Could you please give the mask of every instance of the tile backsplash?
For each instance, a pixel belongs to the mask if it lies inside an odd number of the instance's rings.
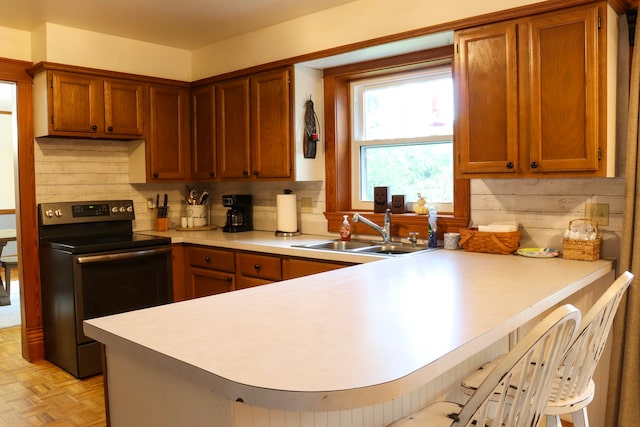
[[[562,247],[562,234],[570,220],[584,216],[584,206],[586,202],[609,203],[610,225],[600,228],[603,239],[602,256],[617,258],[622,227],[624,178],[594,178],[590,179],[474,179],[471,183],[472,224],[477,225],[500,221],[512,221],[518,223],[522,230],[521,247]],[[129,142],[64,139],[60,138],[43,138],[35,141],[36,197],[37,203],[66,200],[133,199],[136,215],[135,230],[147,230],[153,228],[153,209],[147,208],[147,199],[155,200],[156,194],[168,193],[170,227],[177,226],[185,207],[186,184],[173,183],[129,184]],[[222,194],[252,194],[254,202],[254,229],[274,232],[277,226],[276,209],[276,195],[289,188],[297,195],[300,231],[309,234],[328,234],[323,213],[325,208],[325,190],[324,181],[306,182],[243,182],[191,184],[199,189],[210,191],[210,212],[211,224],[224,225],[226,209],[222,205],[221,198]],[[311,199],[311,207],[301,208],[301,198]]]
[[[147,200],[151,199],[155,203],[156,194],[168,194],[170,227],[176,227],[184,214],[187,184],[177,183],[158,183],[130,184],[129,179],[129,142],[62,138],[37,138],[35,144],[36,203],[63,201],[133,199],[136,216],[133,228],[138,231],[153,229],[153,210],[148,207]],[[221,226],[225,223],[226,208],[222,206],[221,195],[226,194],[252,194],[254,205],[254,226],[255,230],[275,231],[277,226],[276,209],[276,195],[290,188],[297,196],[300,231],[309,234],[327,234],[324,215],[325,201],[324,183],[320,181],[302,182],[194,183],[189,185],[200,190],[207,190],[210,194],[209,202],[211,223]],[[311,207],[300,208],[302,198],[311,199]]]

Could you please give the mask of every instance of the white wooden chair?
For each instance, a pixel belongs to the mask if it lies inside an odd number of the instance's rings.
[[[569,343],[574,339],[581,317],[579,310],[569,304],[556,309],[531,330],[495,367],[465,404],[450,402],[438,402],[393,423],[389,427],[439,427],[466,426],[536,427],[541,419],[541,413],[546,404],[556,371]],[[532,360],[544,360],[544,363],[532,364]]]
[[[598,300],[583,318],[582,322],[575,340],[570,345],[557,372],[546,407],[543,412],[546,417],[546,427],[562,427],[560,416],[564,414],[572,414],[572,420],[574,427],[589,427],[587,405],[592,401],[595,393],[595,386],[592,377],[606,344],[613,320],[622,296],[631,283],[634,277],[631,273],[625,272],[618,278]],[[468,394],[473,393],[504,356],[502,355],[488,363],[462,382],[463,391]]]

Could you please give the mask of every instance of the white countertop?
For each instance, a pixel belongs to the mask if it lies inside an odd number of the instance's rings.
[[[177,231],[173,229],[166,232],[146,231],[139,231],[138,233],[170,237],[173,243],[182,243],[193,244],[240,250],[260,252],[333,261],[360,263],[365,263],[389,258],[390,257],[373,254],[348,253],[326,250],[320,250],[292,247],[298,245],[336,239],[338,237],[323,235],[312,235],[306,234],[290,237],[281,237],[275,236],[274,232],[256,231],[233,233],[226,233],[219,229],[208,231]],[[375,236],[364,236],[364,240],[380,240]]]
[[[421,254],[369,263],[269,285],[86,321],[85,334],[109,346],[115,346],[143,357],[152,355],[190,380],[206,383],[209,389],[232,400],[241,399],[247,404],[284,410],[323,411],[360,407],[389,400],[416,388],[502,337],[610,271],[612,262],[601,260],[590,262],[556,259],[541,259],[440,250]],[[232,235],[223,234],[223,239],[231,248],[255,250]],[[191,232],[184,242],[207,244],[208,237]],[[282,240],[282,249],[286,254],[289,243]]]

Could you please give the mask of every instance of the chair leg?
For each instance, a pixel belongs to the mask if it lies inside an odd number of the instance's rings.
[[[547,415],[546,418],[546,427],[562,427],[562,423],[560,417],[556,415]]]
[[[572,420],[574,427],[589,427],[589,421],[587,412],[587,408],[586,406],[580,410],[577,411],[572,414]]]

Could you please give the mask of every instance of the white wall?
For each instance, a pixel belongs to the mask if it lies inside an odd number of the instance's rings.
[[[185,81],[189,81],[191,76],[190,65],[191,52],[185,50],[83,30],[47,23],[38,28],[33,32],[32,59],[34,63],[45,61],[123,72]]]
[[[0,114],[0,183],[2,183],[2,191],[0,191],[0,210],[5,209],[15,209],[14,175],[13,134],[13,114]]]
[[[192,62],[192,76],[194,80],[252,66],[359,42],[457,20],[463,18],[534,3],[536,0],[462,0],[454,2],[443,0],[398,0],[394,1],[374,0],[358,0],[340,6],[218,42],[193,51]]]
[[[29,61],[31,60],[31,36],[29,32],[17,30],[0,26],[0,57]]]

